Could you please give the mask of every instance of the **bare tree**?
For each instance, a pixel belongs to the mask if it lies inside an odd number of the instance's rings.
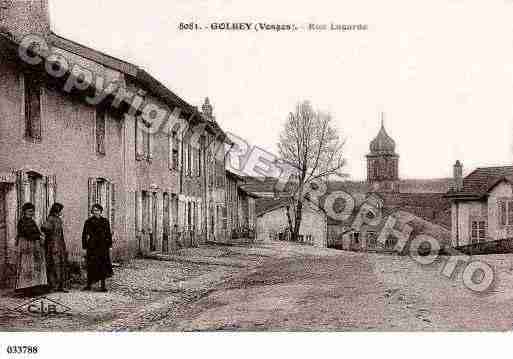
[[[314,183],[328,179],[333,175],[346,176],[340,172],[344,165],[343,150],[344,142],[339,136],[336,129],[332,123],[332,117],[326,113],[314,110],[309,102],[305,101],[296,106],[295,112],[289,114],[279,140],[278,147],[282,160],[294,167],[297,172],[292,184],[292,191],[291,204],[287,208],[287,215],[292,241],[298,240],[302,217],[305,195]]]

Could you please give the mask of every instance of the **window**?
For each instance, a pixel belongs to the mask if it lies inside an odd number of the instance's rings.
[[[190,143],[187,143],[187,176],[191,176],[192,175],[193,163],[193,154],[192,147]]]
[[[359,244],[360,237],[360,233],[358,232],[353,232],[353,239],[355,244]]]
[[[47,214],[45,210],[47,209],[45,205],[46,190],[44,184],[43,177],[35,172],[29,172],[28,175],[28,199],[35,207],[35,219],[38,224],[41,224],[45,218]]]
[[[227,228],[227,220],[228,222],[227,214],[227,210],[225,206],[221,207],[222,215],[222,227],[225,231]]]
[[[98,154],[105,155],[105,145],[106,125],[105,118],[106,116],[105,109],[101,108],[96,110],[96,124],[95,128],[96,142],[96,151]]]
[[[368,247],[371,248],[376,248],[377,246],[377,236],[375,232],[367,232],[367,239]]]
[[[486,240],[486,230],[487,228],[486,221],[472,221],[471,224],[471,243],[475,243],[482,242]]]
[[[189,230],[191,229],[192,223],[192,204],[191,202],[187,202],[186,204],[187,212],[187,223],[186,221]]]
[[[150,226],[150,216],[149,214],[150,210],[150,197],[149,192],[145,191],[142,191],[142,230],[147,232]]]
[[[197,159],[198,157],[198,177],[201,177],[202,175],[202,151],[205,146],[205,136],[201,136],[200,139],[199,145]]]
[[[28,139],[37,140],[41,140],[41,85],[38,78],[33,74],[26,73],[24,77],[24,100],[25,102],[24,106],[25,114],[25,137]]]
[[[152,136],[150,130],[151,125],[142,119],[137,117],[136,124],[136,130],[135,128],[136,136],[136,160],[145,160],[150,161],[152,157]]]
[[[508,226],[513,225],[513,200],[509,199],[507,199],[499,201],[499,224],[502,226]]]
[[[175,132],[174,130],[171,135],[172,149],[171,160],[172,164],[171,168],[174,170],[178,170],[179,166],[179,143],[176,130]]]
[[[111,229],[114,228],[115,220],[115,206],[116,202],[115,191],[115,185],[110,181],[106,179],[102,178],[89,178],[88,183],[88,212],[90,211],[93,204],[99,204],[103,207],[103,211],[102,215],[110,221]]]

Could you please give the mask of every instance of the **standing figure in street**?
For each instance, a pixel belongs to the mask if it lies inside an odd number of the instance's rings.
[[[33,218],[35,213],[35,206],[31,203],[25,203],[22,207],[22,216],[17,225],[16,245],[19,249],[19,253],[17,265],[17,272],[15,290],[26,295],[35,294],[47,285],[47,277],[45,256],[43,248],[43,243],[44,237]]]
[[[82,236],[82,246],[86,251],[87,273],[87,285],[83,290],[90,290],[93,283],[101,281],[101,291],[106,293],[105,279],[113,275],[112,267],[109,250],[112,246],[112,235],[109,222],[106,218],[102,217],[103,207],[98,204],[94,204],[91,210],[93,216],[85,221]]]
[[[66,293],[65,286],[67,263],[67,255],[65,242],[63,232],[63,223],[61,218],[63,207],[63,205],[59,203],[54,203],[51,208],[50,213],[46,221],[42,224],[41,228],[45,235],[45,246],[48,282],[50,289]]]

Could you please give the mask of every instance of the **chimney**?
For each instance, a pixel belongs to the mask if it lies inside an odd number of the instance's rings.
[[[454,185],[454,190],[457,191],[461,191],[463,187],[463,166],[459,160],[457,160],[453,167]]]
[[[19,41],[25,36],[31,34],[47,36],[50,32],[49,0],[0,0],[0,32],[8,35]]]

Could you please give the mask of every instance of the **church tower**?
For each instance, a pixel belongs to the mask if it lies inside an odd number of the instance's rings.
[[[367,156],[367,180],[373,191],[380,192],[399,192],[399,175],[398,170],[399,156],[395,151],[395,142],[387,133],[384,126],[383,114],[381,114],[381,128],[377,136],[370,142],[370,152]]]

